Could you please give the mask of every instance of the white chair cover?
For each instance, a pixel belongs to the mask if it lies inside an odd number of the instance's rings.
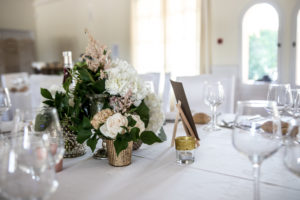
[[[149,73],[145,74],[141,74],[139,75],[144,81],[148,81],[153,83],[154,88],[154,92],[158,95],[159,95],[160,77],[160,73]]]
[[[28,73],[24,72],[20,72],[22,73],[18,73],[4,74],[1,77],[1,78],[3,86],[9,89],[11,102],[12,105],[10,109],[3,117],[4,120],[10,120],[12,119],[16,109],[25,110],[30,109],[31,107],[31,95],[29,83],[29,77]]]
[[[42,97],[40,93],[40,89],[43,88],[50,89],[50,87],[54,85],[61,86],[62,84],[63,79],[63,75],[31,75],[29,79],[30,84],[30,88],[32,95],[32,107],[34,108],[39,107],[42,101]]]
[[[193,76],[187,77],[189,76],[183,77],[177,77],[176,81],[182,82],[189,104],[192,113],[199,112],[204,112],[209,113],[210,111],[209,107],[204,103],[203,90],[204,82],[215,82],[220,81],[224,88],[224,92],[225,98],[223,103],[218,108],[218,112],[229,113],[233,113],[234,111],[235,84],[235,77],[233,76],[214,75],[208,74],[203,75]]]

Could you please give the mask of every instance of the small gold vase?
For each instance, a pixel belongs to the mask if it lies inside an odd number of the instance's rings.
[[[133,143],[132,141],[128,143],[128,147],[124,150],[120,152],[118,156],[115,150],[114,144],[114,140],[106,140],[108,157],[109,163],[109,164],[113,166],[118,167],[126,166],[131,164],[131,160],[132,154]]]

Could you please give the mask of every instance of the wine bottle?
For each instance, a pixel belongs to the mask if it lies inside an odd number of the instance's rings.
[[[71,75],[71,71],[73,67],[72,62],[72,52],[70,51],[63,51],[63,54],[62,52],[64,59],[64,72],[63,70],[64,75],[63,80],[63,84]]]

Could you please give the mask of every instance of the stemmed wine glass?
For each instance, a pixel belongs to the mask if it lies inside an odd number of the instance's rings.
[[[276,102],[268,101],[239,101],[237,104],[237,111],[234,126],[232,137],[233,145],[236,149],[247,156],[251,162],[253,167],[254,185],[254,199],[257,200],[259,199],[259,185],[260,167],[263,161],[277,151],[280,147],[282,143],[282,137],[279,114],[277,107]],[[268,123],[269,127],[265,127]]]
[[[292,107],[293,101],[290,86],[290,84],[270,84],[269,87],[267,96],[267,100],[270,101],[274,101],[276,102],[279,113],[280,114],[284,114],[288,109],[288,108]]]
[[[4,88],[0,87],[0,133],[2,132],[1,127],[2,117],[5,112],[8,111],[11,106],[11,102],[8,89],[6,88]]]
[[[46,134],[48,135],[49,141],[50,149],[55,161],[56,165],[56,170],[61,172],[62,168],[62,161],[65,149],[64,148],[64,140],[62,128],[61,128],[57,112],[58,111],[54,108],[42,107],[44,108],[39,108],[30,110],[24,112],[24,119],[25,123],[30,125],[30,131],[37,135]]]
[[[300,116],[300,89],[291,89],[292,100],[292,104],[288,104],[288,107],[287,112],[292,116],[295,118],[299,118]]]
[[[49,149],[49,143],[47,134],[36,135],[31,133],[29,126],[24,126],[23,131],[15,134],[7,135],[6,138],[1,140],[0,157],[0,192],[2,197],[9,199],[20,199],[33,200],[38,199],[42,200],[47,198],[57,189],[58,183],[55,178],[54,161]]]
[[[210,106],[211,112],[211,118],[212,120],[210,124],[209,124],[205,127],[204,128],[205,131],[217,131],[222,129],[218,126],[217,125],[217,107],[223,103],[224,99],[224,90],[222,84],[219,82],[212,83],[208,83],[206,82],[204,86],[204,101],[206,105]]]

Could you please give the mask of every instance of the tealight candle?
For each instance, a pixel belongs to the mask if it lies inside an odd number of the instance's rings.
[[[182,136],[175,138],[176,157],[177,164],[178,163],[183,165],[186,164],[190,164],[194,162],[195,158],[195,149],[196,141],[194,137],[186,136]]]

